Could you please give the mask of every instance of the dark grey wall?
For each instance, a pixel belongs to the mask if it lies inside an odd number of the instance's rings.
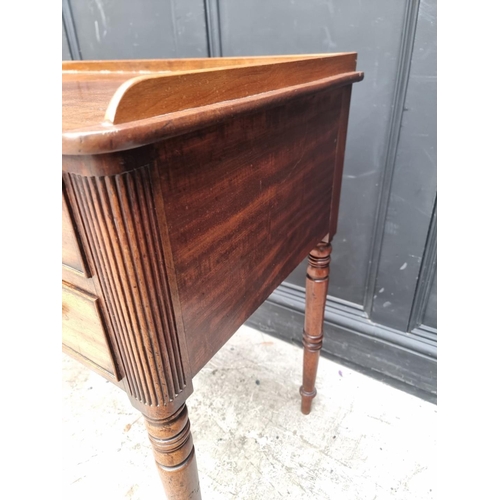
[[[338,232],[333,241],[332,268],[326,317],[324,353],[347,363],[433,399],[436,389],[436,1],[400,0],[252,0],[145,0],[141,2],[118,0],[94,0],[85,2],[63,0],[63,59],[157,58],[254,55],[358,51],[358,69],[365,71],[365,79],[353,88]],[[300,342],[303,317],[305,263],[303,263],[248,322],[288,340]]]

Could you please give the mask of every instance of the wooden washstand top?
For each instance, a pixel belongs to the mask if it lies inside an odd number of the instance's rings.
[[[269,105],[278,104],[292,95],[304,95],[332,86],[349,84],[363,79],[363,73],[356,71],[356,53],[232,58],[111,61],[63,61],[62,72],[63,121],[62,132],[62,151],[64,155],[97,154],[130,149],[173,136]]]

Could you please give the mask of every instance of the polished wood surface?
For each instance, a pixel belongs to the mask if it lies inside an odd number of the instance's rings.
[[[302,400],[301,411],[306,415],[310,413],[313,399],[316,395],[315,384],[320,353],[322,347],[324,314],[328,287],[331,244],[326,242],[321,242],[309,253],[306,280],[306,297],[305,320],[303,336],[304,357],[303,366],[303,383],[300,389]]]
[[[356,70],[356,53],[343,54],[207,60],[79,62],[63,64],[63,340],[66,350],[126,391],[133,405],[143,413],[168,498],[201,498],[185,400],[192,392],[192,377],[201,369],[269,295],[309,253],[304,365],[303,412],[309,412],[319,356],[330,244],[336,228],[351,86],[364,76]]]
[[[355,67],[356,53],[331,56],[310,56],[303,59],[299,56],[237,59],[231,58],[219,58],[192,60],[151,61],[118,62],[67,61],[63,63],[63,132],[107,122],[115,124],[152,117],[159,115],[236,99],[309,82],[352,71]]]
[[[289,57],[276,63],[266,57],[260,64],[254,61],[250,66],[201,69],[187,73],[173,72],[169,74],[147,70],[145,75],[135,67],[135,71],[78,71],[81,62],[65,62],[63,68],[63,154],[88,154],[109,152],[128,149],[157,141],[233,117],[284,102],[296,96],[315,92],[323,88],[343,86],[362,79],[362,73],[356,71],[356,53],[347,53],[328,56],[301,56]]]
[[[340,131],[334,117],[340,113],[342,90],[336,90],[298,98],[290,103],[172,139],[156,149],[159,162],[170,166],[158,172],[168,225],[187,342],[190,346],[190,360],[193,373],[197,373],[240,326],[307,255],[317,242],[328,233],[335,150],[331,147]],[[280,124],[270,128],[269,123]]]
[[[118,380],[114,360],[110,350],[104,325],[103,325],[99,302],[97,297],[73,286],[63,283],[62,290],[63,347],[66,352],[108,378]]]
[[[190,429],[187,407],[184,405],[173,414],[163,419],[157,420],[146,417],[145,421],[160,477],[168,499],[173,500],[201,500],[201,494],[198,476],[195,450]]]

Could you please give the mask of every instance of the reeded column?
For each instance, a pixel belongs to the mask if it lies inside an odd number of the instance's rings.
[[[201,500],[197,468],[193,443],[185,400],[192,392],[192,384],[181,330],[176,320],[173,297],[177,294],[168,270],[164,236],[162,232],[162,205],[156,203],[155,185],[149,165],[130,171],[107,176],[86,176],[69,173],[63,174],[64,182],[74,213],[78,213],[102,296],[97,299],[103,303],[102,310],[108,314],[108,334],[115,358],[121,360],[122,383],[132,403],[144,416],[161,478],[169,500]]]
[[[306,298],[305,317],[303,337],[304,354],[303,363],[303,383],[300,389],[301,399],[301,410],[303,414],[310,414],[312,401],[316,394],[315,384],[320,353],[322,347],[324,314],[328,285],[331,243],[321,242],[310,253],[308,258],[309,264],[307,268],[306,287]]]

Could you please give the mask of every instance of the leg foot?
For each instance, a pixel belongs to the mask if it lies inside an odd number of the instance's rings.
[[[302,403],[301,408],[302,414],[310,414],[313,399],[316,395],[315,383],[321,347],[322,348],[324,312],[328,286],[329,268],[331,248],[330,243],[321,242],[309,253],[309,264],[307,269],[306,288],[306,299],[305,318],[303,338],[304,353],[303,364],[303,383],[300,391]]]
[[[168,500],[201,500],[201,497],[195,453],[186,404],[184,404],[176,413],[160,420],[155,420],[145,416],[146,425],[159,472]]]

